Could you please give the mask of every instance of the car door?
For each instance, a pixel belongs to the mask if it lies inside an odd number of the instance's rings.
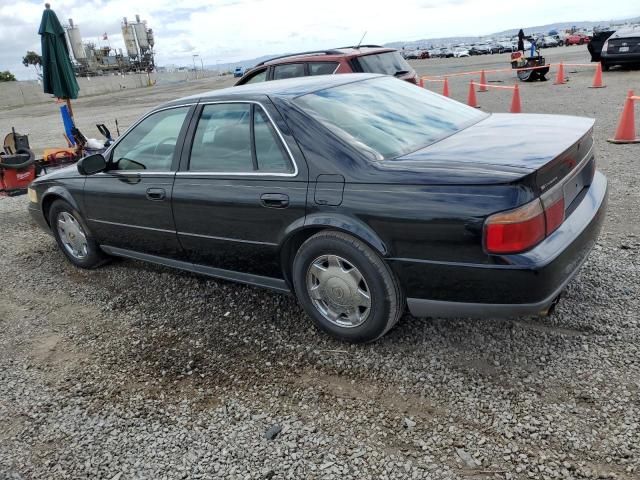
[[[287,127],[269,100],[261,101],[232,101],[202,104],[197,113],[198,121],[192,123],[189,135],[191,146],[184,149],[181,168],[177,174],[173,192],[173,208],[179,240],[193,263],[243,273],[275,277],[281,277],[278,247],[290,225],[304,222],[308,174],[302,158],[296,163],[289,146],[285,140],[293,141],[289,134],[283,135],[281,129]]]
[[[127,131],[107,153],[107,171],[86,178],[83,197],[84,207],[90,228],[99,243],[103,245],[157,255],[175,257],[182,253],[176,234],[171,205],[173,183],[189,119],[196,107],[186,106],[176,106],[151,113]]]

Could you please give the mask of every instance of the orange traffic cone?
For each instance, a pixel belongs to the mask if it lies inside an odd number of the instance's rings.
[[[562,84],[566,83],[565,80],[564,69],[562,61],[559,65],[556,77],[554,84],[559,85],[557,84]]]
[[[477,103],[475,88],[475,85],[473,80],[471,80],[470,83],[468,95],[468,105],[475,108],[479,108],[479,106]]]
[[[445,76],[444,81],[442,95],[446,97],[448,97],[450,96],[449,89],[448,78],[446,77]]]
[[[422,89],[423,88],[425,87],[423,78],[421,76],[419,79],[419,85]]]
[[[486,79],[485,72],[483,69],[481,72],[480,81],[480,85],[478,91],[479,92],[487,92],[488,90],[488,88],[486,86],[487,82]]]
[[[629,90],[620,118],[619,123],[614,138],[608,140],[609,142],[618,144],[631,143],[640,143],[640,138],[636,137],[635,132],[634,102],[633,95],[633,91]]]
[[[519,88],[518,84],[515,84],[514,87],[512,100],[511,104],[510,113],[520,113],[522,112],[521,107],[521,102],[520,97]]]
[[[602,75],[602,70],[601,63],[597,63],[592,85],[588,88],[603,88],[606,86],[603,84]]]

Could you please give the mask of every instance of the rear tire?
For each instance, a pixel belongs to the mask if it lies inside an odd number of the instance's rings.
[[[108,259],[107,255],[101,250],[88,228],[85,221],[79,212],[64,200],[56,200],[51,205],[48,216],[51,229],[54,237],[60,249],[71,263],[78,267],[86,269],[93,269],[105,263]]]
[[[326,230],[315,234],[302,244],[293,262],[292,277],[297,299],[318,328],[343,341],[354,343],[362,343],[374,341],[386,334],[397,322],[404,311],[404,296],[393,273],[379,255],[363,242],[342,232]]]

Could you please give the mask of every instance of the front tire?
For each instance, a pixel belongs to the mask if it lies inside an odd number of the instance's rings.
[[[393,273],[383,260],[365,243],[349,235],[340,232],[327,230],[314,235],[304,242],[298,251],[293,263],[292,274],[294,287],[298,300],[318,328],[341,340],[353,343],[371,342],[381,337],[395,325],[404,311],[404,296]]]
[[[92,269],[102,265],[108,258],[101,250],[93,237],[80,213],[64,200],[55,200],[49,210],[49,223],[54,237],[60,249],[71,263],[79,268]]]

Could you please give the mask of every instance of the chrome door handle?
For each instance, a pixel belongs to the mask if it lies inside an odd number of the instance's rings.
[[[267,193],[260,196],[262,205],[268,208],[284,208],[288,207],[289,203],[289,199],[288,195],[284,194],[274,193]]]
[[[161,201],[165,199],[166,193],[164,189],[160,188],[148,188],[146,191],[146,196],[149,200],[156,201]]]

